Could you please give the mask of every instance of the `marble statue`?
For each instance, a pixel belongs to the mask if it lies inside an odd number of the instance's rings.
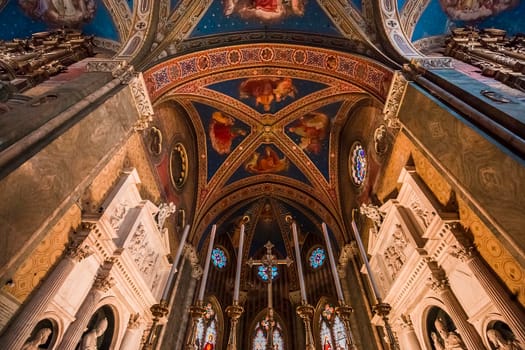
[[[436,350],[468,350],[464,343],[460,337],[456,332],[448,330],[442,318],[437,318],[434,323],[439,335],[434,332],[431,333],[431,337]]]
[[[176,211],[176,207],[174,203],[170,202],[169,204],[165,203],[160,204],[158,213],[157,214],[157,224],[158,230],[162,232],[166,219]]]
[[[381,212],[377,206],[370,204],[365,204],[363,203],[360,208],[360,213],[373,221],[375,225],[376,230],[379,230],[385,216],[385,213]]]
[[[108,324],[107,318],[104,318],[97,323],[94,328],[83,335],[80,346],[80,350],[97,350],[97,342],[98,338],[104,334],[107,328]]]
[[[34,338],[26,342],[21,349],[22,350],[35,350],[42,349],[38,346],[45,344],[47,341],[52,332],[53,331],[49,328],[41,328],[36,334]]]
[[[514,340],[510,339],[506,339],[499,330],[495,329],[491,329],[487,331],[487,337],[489,341],[493,346],[493,347],[497,349],[508,350],[522,350],[522,347],[518,345],[518,343]]]

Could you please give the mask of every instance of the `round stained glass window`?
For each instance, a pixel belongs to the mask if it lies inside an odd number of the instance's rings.
[[[224,269],[222,268],[226,267],[227,261],[227,257],[224,251],[220,248],[214,248],[212,252],[211,258],[214,265],[216,267],[219,269]]]
[[[309,261],[310,265],[313,269],[317,269],[323,266],[324,262],[326,258],[326,253],[324,249],[320,247],[316,247],[311,253],[309,257]]]
[[[277,266],[270,266],[260,265],[258,268],[258,275],[262,280],[266,282],[269,280],[271,274],[271,276],[272,280],[276,278],[278,275],[278,270]]]
[[[350,167],[350,172],[352,179],[353,183],[357,186],[361,186],[364,182],[366,178],[367,172],[367,158],[366,153],[363,147],[359,142],[355,142],[351,148],[349,165]]]

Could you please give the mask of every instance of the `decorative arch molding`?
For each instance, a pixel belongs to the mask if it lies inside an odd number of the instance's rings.
[[[151,99],[155,101],[160,97],[172,90],[202,77],[209,76],[236,69],[255,68],[257,75],[267,74],[266,70],[260,66],[290,67],[299,70],[318,73],[351,82],[384,102],[387,97],[389,87],[393,72],[388,68],[368,58],[332,50],[295,45],[287,45],[271,43],[259,43],[219,48],[192,53],[165,61],[145,71],[145,79]]]
[[[340,215],[334,215],[334,209],[329,210],[316,196],[317,192],[313,188],[309,188],[309,193],[285,184],[269,182],[256,182],[237,189],[227,194],[212,204],[204,207],[198,212],[195,221],[196,225],[191,235],[192,240],[200,233],[205,231],[207,227],[213,223],[219,216],[223,214],[225,208],[239,208],[254,199],[265,195],[290,201],[292,203],[301,203],[312,211],[319,215],[319,219],[325,222],[333,232],[338,242],[345,242]],[[304,184],[300,182],[288,179],[284,179],[287,181],[293,181],[304,189]]]

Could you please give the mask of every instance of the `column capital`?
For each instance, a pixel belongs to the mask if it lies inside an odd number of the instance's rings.
[[[144,323],[144,321],[140,313],[134,313],[130,315],[127,328],[130,329],[139,329]]]
[[[444,270],[436,261],[427,256],[426,261],[431,273],[429,277],[427,282],[429,287],[436,292],[446,291],[444,290],[450,289],[449,281]]]
[[[95,278],[93,285],[93,289],[100,291],[104,293],[108,292],[115,284],[115,280],[110,274],[112,268],[115,261],[106,261],[100,268]]]

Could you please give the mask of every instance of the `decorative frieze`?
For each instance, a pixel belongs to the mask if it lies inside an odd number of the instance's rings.
[[[141,131],[147,128],[149,124],[153,119],[154,112],[152,104],[148,94],[146,85],[141,72],[135,78],[130,81],[130,87],[134,102],[138,112],[139,112],[139,119],[135,126],[135,130]]]

